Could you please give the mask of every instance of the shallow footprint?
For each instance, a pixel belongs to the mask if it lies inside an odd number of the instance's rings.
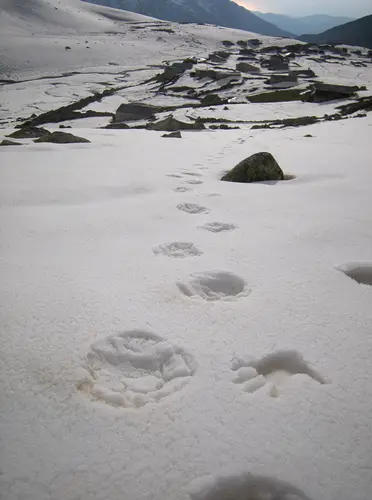
[[[183,258],[191,256],[198,256],[204,253],[197,249],[193,243],[189,242],[182,242],[176,241],[178,242],[174,242],[157,246],[153,248],[154,254],[159,255],[164,255],[170,257],[179,258]]]
[[[216,233],[234,230],[237,226],[233,224],[220,222],[216,221],[217,222],[212,222],[206,223],[201,226],[198,226],[199,229],[203,229],[212,232]]]
[[[205,207],[197,204],[189,203],[184,203],[177,205],[177,208],[182,211],[191,214],[193,214],[208,213],[209,211],[210,210]]]
[[[174,188],[173,191],[176,192],[185,192],[190,191],[193,189],[186,187],[181,186]]]
[[[353,262],[355,263],[350,263],[342,265],[337,267],[338,270],[342,272],[347,276],[355,281],[360,284],[368,285],[372,286],[372,262]]]
[[[235,374],[233,382],[242,386],[242,390],[250,394],[267,385],[269,386],[269,395],[273,397],[279,396],[279,387],[286,383],[291,376],[298,374],[304,374],[321,384],[326,384],[327,380],[316,371],[306,362],[301,354],[296,351],[289,350],[287,351],[280,351],[267,355],[259,360],[247,358],[234,358],[231,369]]]
[[[247,287],[244,279],[230,272],[222,271],[216,271],[198,272],[190,275],[186,282],[178,282],[177,285],[182,293],[189,297],[199,297],[207,301],[230,300],[235,300],[247,296],[251,291]]]
[[[196,363],[192,355],[180,347],[171,343],[161,336],[153,333],[141,330],[131,330],[101,339],[92,344],[85,361],[86,377],[78,383],[78,389],[87,393],[94,399],[100,400],[112,406],[131,407],[141,407],[148,403],[157,401],[180,390],[190,379],[196,371]]]
[[[255,475],[245,471],[245,473],[225,474],[227,473],[214,476],[207,476],[199,478],[191,482],[188,488],[189,495],[192,500],[311,500],[304,492],[291,484],[272,477]]]
[[[203,184],[203,181],[199,180],[187,180],[189,181],[184,181],[185,183],[194,185]]]

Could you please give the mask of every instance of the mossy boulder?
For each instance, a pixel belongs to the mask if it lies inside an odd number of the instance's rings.
[[[40,137],[46,135],[50,133],[47,129],[40,127],[30,126],[26,126],[28,127],[23,127],[17,130],[11,134],[6,137],[8,137],[18,139],[27,139],[32,138],[32,139]]]
[[[38,138],[33,142],[37,143],[55,143],[59,144],[76,143],[90,143],[90,141],[84,138],[78,136],[72,135],[74,134],[58,131],[53,132]]]
[[[168,132],[172,132],[182,130],[198,130],[205,129],[205,126],[203,122],[197,119],[196,121],[192,123],[182,122],[176,119],[172,115],[164,119],[157,122],[148,124],[146,128],[150,130],[163,131]]]
[[[277,181],[284,180],[284,174],[282,170],[271,153],[265,152],[261,152],[252,155],[239,163],[230,171],[223,176],[221,180],[230,182],[247,183],[267,181]]]
[[[0,146],[15,146],[22,145],[22,143],[17,142],[9,140],[4,139],[4,141],[3,139],[1,143],[0,141]]]

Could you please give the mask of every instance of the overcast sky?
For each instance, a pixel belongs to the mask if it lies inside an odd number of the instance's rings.
[[[325,14],[355,17],[361,17],[372,14],[372,0],[233,0],[238,4],[242,5],[251,10],[258,10],[264,12],[270,12],[298,16],[316,14]]]

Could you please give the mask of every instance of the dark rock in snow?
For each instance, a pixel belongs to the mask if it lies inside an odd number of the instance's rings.
[[[66,46],[65,49],[66,50],[71,50],[71,47],[70,46]]]
[[[8,137],[19,139],[25,139],[32,138],[32,139],[36,138],[50,134],[50,132],[44,128],[31,126],[27,126],[18,130],[7,136]]]
[[[298,70],[291,70],[291,73],[297,76],[298,77],[312,78],[316,77],[316,75],[313,70],[309,69],[305,70],[306,69],[302,69]]]
[[[4,139],[0,144],[0,146],[13,146],[24,145],[21,143],[17,142]]]
[[[234,45],[234,43],[228,40],[224,40],[223,42],[222,40],[222,44],[226,47],[230,47]]]
[[[231,54],[228,52],[222,51],[218,51],[211,54],[210,53],[209,60],[212,62],[219,62],[223,63],[224,62],[229,58]]]
[[[115,122],[131,121],[147,119],[153,116],[157,113],[163,111],[163,108],[149,104],[132,102],[134,103],[125,103],[120,105],[115,114],[114,121]]]
[[[189,76],[200,79],[204,78],[208,78],[212,80],[221,80],[227,78],[234,78],[239,79],[240,77],[240,73],[229,71],[218,71],[211,69],[197,69],[189,74],[191,75]]]
[[[113,122],[114,123],[110,123],[103,128],[110,129],[120,129],[118,130],[128,129],[130,128],[126,123],[122,122],[117,123]]]
[[[59,131],[49,133],[33,141],[36,143],[55,143],[59,144],[76,143],[90,143],[90,141],[84,138],[68,133]]]
[[[304,91],[303,89],[288,89],[284,90],[280,90],[267,92],[248,96],[247,98],[250,102],[254,103],[277,102],[282,102],[302,100],[303,95]]]
[[[222,181],[245,183],[268,181],[277,181],[284,180],[284,174],[274,157],[269,152],[261,152],[252,155],[242,161],[226,174],[222,177]]]
[[[279,54],[273,54],[268,61],[264,61],[261,66],[264,66],[271,70],[278,71],[287,70],[289,67],[288,61],[281,55]]]
[[[270,78],[268,82],[269,84],[274,85],[282,83],[295,84],[297,83],[297,76],[292,72],[287,73],[289,74],[274,74],[270,75]]]
[[[372,96],[366,96],[366,97],[359,98],[357,102],[353,102],[348,104],[337,107],[340,111],[342,115],[348,115],[362,110],[367,111],[372,111]]]
[[[250,74],[256,73],[260,73],[260,68],[245,62],[240,62],[236,64],[236,70],[241,72],[244,73],[252,73]]]
[[[329,84],[321,82],[316,82],[313,86],[307,100],[311,102],[324,102],[332,100],[343,99],[353,97],[360,88],[356,86],[349,86]]]
[[[176,119],[172,116],[168,117],[155,123],[148,124],[146,128],[150,130],[165,131],[169,132],[183,130],[200,130],[205,129],[205,124],[201,121],[197,120],[193,123],[188,123],[182,122]]]
[[[174,131],[176,132],[172,132],[168,134],[164,134],[160,137],[167,138],[182,138],[181,132],[179,131]]]
[[[202,106],[210,106],[219,105],[227,103],[227,99],[223,99],[217,94],[208,94],[202,98],[201,103]]]

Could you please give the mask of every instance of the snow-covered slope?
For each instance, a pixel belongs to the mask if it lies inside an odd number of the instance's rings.
[[[27,118],[52,131],[62,125],[91,143],[62,145],[12,138],[22,145],[0,147],[0,409],[0,499],[12,500],[371,500],[372,320],[371,139],[372,117],[366,108],[345,114],[338,106],[365,103],[354,98],[325,102],[250,102],[247,98],[276,91],[271,77],[311,68],[286,90],[298,92],[321,80],[346,85],[366,85],[359,98],[372,94],[372,68],[366,51],[292,48],[289,69],[278,74],[265,65],[272,54],[287,59],[288,41],[259,36],[258,43],[234,44],[253,35],[216,27],[164,23],[70,1],[1,2],[0,50],[3,76],[16,82],[0,82],[0,142],[13,132],[24,132]],[[262,151],[271,152],[285,172],[286,181],[245,184],[221,182],[221,175],[249,155]],[[105,128],[121,103],[159,106],[153,119],[127,121],[128,129]],[[182,139],[162,138],[163,132],[148,130],[170,114],[187,124],[205,122],[206,130],[182,131]],[[240,57],[252,57],[255,73],[239,73]],[[202,104],[215,93],[222,105]],[[298,128],[304,116],[319,122]],[[239,126],[236,130],[212,129],[217,126]],[[164,58],[183,64],[165,65]]]
[[[180,22],[194,22],[211,24],[250,31],[260,34],[275,36],[292,36],[290,32],[284,30],[266,20],[262,19],[247,9],[240,6],[230,0],[119,0],[83,0],[94,3],[146,14],[161,19]]]
[[[137,66],[144,64],[159,63],[163,60],[205,53],[226,37],[238,40],[243,36],[257,37],[255,34],[233,30],[216,29],[212,26],[199,27],[194,25],[180,25],[176,23],[167,23],[134,13],[91,4],[77,0],[29,0],[25,3],[21,0],[0,0],[0,80],[36,77],[41,74],[54,75],[90,67],[107,66],[111,63]]]

